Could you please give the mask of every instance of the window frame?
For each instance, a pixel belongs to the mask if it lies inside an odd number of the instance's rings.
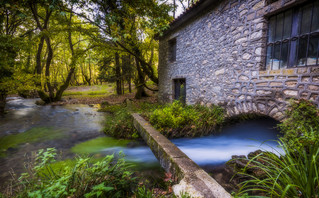
[[[274,61],[276,56],[275,47],[279,45],[280,46],[279,57],[279,64],[278,69],[287,69],[299,67],[319,66],[319,41],[318,39],[317,47],[316,64],[308,64],[309,53],[309,49],[310,37],[319,37],[319,29],[312,30],[315,6],[319,1],[315,1],[311,2],[308,1],[296,7],[291,8],[275,14],[269,17],[268,18],[268,27],[267,32],[265,64],[266,65],[265,69],[274,70]],[[302,29],[303,23],[302,19],[303,15],[303,11],[307,6],[311,6],[311,12],[309,28],[305,33],[302,33]],[[305,57],[306,61],[304,65],[299,65],[298,62],[300,40],[306,38],[306,55]],[[285,15],[289,12],[291,12],[291,16],[290,35],[286,38],[284,38],[285,28]],[[276,40],[277,32],[276,32],[278,17],[283,14],[281,32],[281,38]],[[286,66],[282,66],[282,55],[283,45],[287,42],[287,61]],[[271,29],[274,31],[272,41],[270,42]],[[271,28],[271,22],[273,18],[275,18],[275,22]],[[318,15],[318,13],[315,14]]]
[[[173,100],[179,100],[183,103],[186,103],[186,78],[176,78],[172,79],[173,81]],[[184,84],[184,94],[181,93],[181,85]],[[175,94],[177,93],[177,88],[179,93],[180,94]]]
[[[175,62],[176,60],[177,43],[177,41],[176,36],[175,38],[170,39],[168,42],[168,60],[171,62]]]

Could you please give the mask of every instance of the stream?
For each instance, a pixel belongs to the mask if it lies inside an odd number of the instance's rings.
[[[7,104],[7,113],[4,118],[0,118],[0,185],[2,185],[11,178],[10,171],[13,170],[17,173],[24,173],[24,164],[31,155],[41,148],[55,147],[61,155],[63,160],[72,158],[78,154],[92,154],[99,157],[109,154],[118,153],[121,151],[125,154],[127,160],[141,167],[150,167],[155,170],[160,169],[159,163],[145,143],[122,140],[117,140],[106,136],[102,133],[105,116],[111,116],[109,114],[97,111],[100,106],[75,104],[60,106],[39,106],[35,104],[36,99],[23,99],[19,97],[9,97]],[[220,135],[212,135],[196,138],[187,138],[173,139],[172,141],[193,160],[201,166],[217,166],[223,164],[230,159],[232,155],[246,155],[251,152],[261,148],[266,149],[270,151],[276,147],[276,142],[266,140],[277,139],[278,131],[274,128],[278,122],[271,119],[257,119],[236,124],[223,128]],[[29,136],[23,136],[25,132]]]

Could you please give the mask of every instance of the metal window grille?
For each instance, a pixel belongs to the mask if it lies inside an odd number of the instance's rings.
[[[292,67],[303,66],[310,66],[319,65],[319,0],[315,0],[297,8],[294,8],[270,17],[269,22],[268,34],[267,51],[266,67],[273,70]]]

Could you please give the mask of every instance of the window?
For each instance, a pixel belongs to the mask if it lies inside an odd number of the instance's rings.
[[[184,78],[180,79],[174,79],[174,98],[175,100],[179,100],[184,103],[185,103],[186,99],[186,82]]]
[[[267,68],[275,70],[278,69],[299,66],[311,66],[319,64],[319,0],[314,0],[312,2],[300,7],[288,10],[284,12],[271,17],[269,20],[268,39],[267,46],[267,57],[266,64]]]
[[[169,60],[172,62],[176,61],[176,38],[172,39],[169,41]]]

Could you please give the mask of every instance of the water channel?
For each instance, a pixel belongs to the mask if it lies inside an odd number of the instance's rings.
[[[61,153],[63,159],[73,158],[76,154],[93,154],[99,157],[108,154],[123,152],[128,160],[135,163],[139,166],[147,166],[159,169],[159,164],[149,148],[142,142],[134,142],[123,140],[116,140],[106,136],[101,132],[103,129],[103,123],[105,116],[112,116],[98,111],[98,106],[86,105],[42,106],[35,105],[36,99],[24,99],[17,97],[8,98],[7,108],[8,112],[4,118],[0,118],[0,159],[0,186],[11,177],[9,171],[13,170],[18,173],[23,172],[24,162],[31,153],[43,148],[55,147]],[[277,145],[272,141],[264,143],[264,141],[276,139],[278,134],[275,128],[276,121],[269,119],[259,119],[236,124],[223,128],[220,135],[213,135],[196,138],[184,138],[172,140],[178,147],[197,163],[202,166],[216,166],[224,163],[230,159],[232,155],[245,155],[260,148],[270,150]],[[18,136],[26,132],[29,136]],[[15,144],[9,144],[9,140],[17,143]]]

